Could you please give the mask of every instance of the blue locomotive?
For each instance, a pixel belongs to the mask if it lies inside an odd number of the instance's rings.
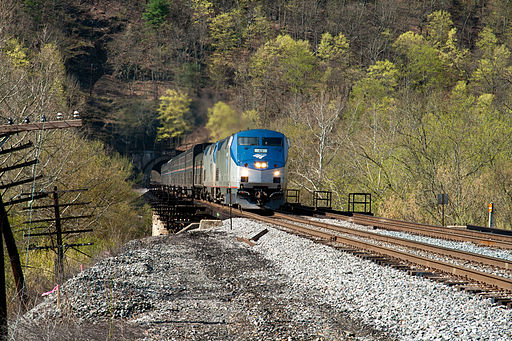
[[[210,144],[199,144],[180,154],[162,166],[161,173],[161,179],[163,184],[186,189],[191,189],[195,197],[225,204],[233,204],[245,209],[256,209],[265,208],[276,209],[284,203],[284,189],[286,185],[286,163],[288,155],[289,141],[282,133],[276,131],[261,129],[254,129],[236,133],[220,141]]]

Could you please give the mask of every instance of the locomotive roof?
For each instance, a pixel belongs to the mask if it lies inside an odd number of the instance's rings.
[[[281,133],[273,130],[263,129],[250,129],[252,130],[247,130],[239,132],[234,134],[234,136],[251,137],[258,137],[264,135],[266,136],[264,137],[281,137],[285,135]]]

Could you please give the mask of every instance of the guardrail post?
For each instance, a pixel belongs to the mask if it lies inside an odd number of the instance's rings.
[[[488,207],[489,215],[488,226],[489,228],[493,228],[494,224],[494,205],[492,201],[490,204],[489,202],[489,209]]]

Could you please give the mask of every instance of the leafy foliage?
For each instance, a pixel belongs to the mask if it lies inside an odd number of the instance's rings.
[[[426,29],[427,33],[426,35],[428,40],[432,41],[437,47],[443,46],[448,40],[453,26],[453,22],[451,19],[451,15],[446,11],[437,11],[427,16],[428,22]]]
[[[238,113],[227,104],[219,100],[213,107],[208,109],[208,121],[206,127],[210,132],[211,138],[215,141],[222,139],[242,129],[243,126],[240,120]]]
[[[258,87],[262,87],[276,80],[282,84],[275,84],[285,91],[299,92],[304,91],[310,87],[315,78],[315,58],[310,48],[309,42],[305,41],[297,41],[293,39],[288,35],[280,35],[274,40],[268,42],[261,48],[257,51],[251,61],[250,68],[250,75],[253,80],[253,84]]]
[[[168,89],[163,96],[160,97],[160,105],[158,109],[158,119],[160,122],[160,127],[158,127],[158,139],[166,139],[181,136],[190,131],[192,124],[190,113],[190,108],[191,100],[187,94],[179,90]]]
[[[150,0],[146,5],[146,10],[142,15],[142,19],[146,21],[148,25],[156,29],[160,27],[166,20],[170,12],[170,7],[169,0]]]
[[[429,89],[442,87],[447,85],[447,79],[443,63],[439,56],[438,50],[433,46],[421,35],[409,31],[401,35],[394,44],[397,51],[404,56],[402,67],[404,68],[404,73],[407,82],[417,89]]]
[[[89,140],[73,129],[43,130],[12,135],[3,141],[3,148],[7,149],[19,146],[31,141],[35,147],[5,154],[0,159],[0,163],[4,167],[35,159],[39,160],[38,165],[2,173],[2,182],[7,183],[34,178],[34,182],[2,190],[2,199],[6,201],[22,193],[43,192],[52,191],[55,186],[60,190],[88,188],[88,192],[75,192],[62,199],[62,203],[91,200],[94,204],[90,206],[70,206],[64,212],[68,216],[91,215],[90,219],[81,219],[80,227],[94,229],[94,233],[87,235],[77,233],[64,236],[67,243],[94,242],[95,246],[89,248],[85,253],[95,256],[108,249],[115,250],[119,243],[146,234],[148,210],[141,205],[134,205],[137,194],[133,192],[131,183],[128,179],[132,177],[132,166],[127,159],[107,153],[105,146],[101,143]],[[48,120],[55,120],[55,113],[62,111],[69,120],[70,106],[81,102],[75,84],[67,75],[60,50],[54,42],[41,43],[35,48],[29,48],[16,39],[5,39],[0,31],[2,45],[0,49],[0,103],[1,119],[6,123],[9,116],[17,125],[27,117],[33,122],[41,120],[43,113]],[[27,265],[25,272],[29,294],[36,290],[42,290],[41,286],[53,284],[54,278],[53,265],[54,255],[50,252],[28,252],[28,244],[52,245],[51,237],[35,237],[25,238],[27,234],[34,232],[34,226],[23,222],[38,219],[52,218],[53,211],[35,210],[23,210],[17,204],[9,213],[9,220],[19,228],[15,230],[15,239],[23,257],[23,263]],[[66,265],[77,269],[81,263],[90,262],[83,254],[70,249],[66,253]],[[8,274],[8,283],[11,293],[14,289],[13,279]],[[53,232],[54,226],[43,226],[43,232]],[[14,311],[18,311],[16,307],[8,307]],[[130,220],[125,222],[121,217]]]
[[[26,66],[29,62],[27,53],[27,49],[22,46],[16,39],[9,39],[5,45],[4,51],[7,56],[9,56],[13,64],[17,67],[21,67]]]
[[[503,96],[507,95],[507,90],[510,89],[510,82],[512,79],[512,67],[510,64],[510,59],[511,51],[503,44],[499,45],[496,37],[490,28],[484,28],[480,34],[477,42],[477,46],[482,54],[481,58],[478,62],[476,70],[472,74],[472,86],[481,93],[489,93],[499,96]]]
[[[222,52],[233,50],[241,45],[243,33],[240,29],[241,23],[241,10],[235,10],[227,13],[223,13],[211,19],[210,24],[210,33],[212,40],[212,45],[217,51]]]
[[[341,61],[346,60],[349,53],[349,43],[346,37],[340,32],[336,37],[332,37],[332,35],[327,32],[322,35],[322,38],[317,51],[317,55],[321,60],[330,61]]]
[[[373,193],[377,213],[408,219],[437,222],[440,215],[434,199],[439,192],[446,192],[452,200],[447,208],[449,222],[485,224],[485,201],[501,201],[498,221],[505,225],[506,217],[512,217],[509,168],[512,159],[510,133],[512,100],[511,91],[512,5],[505,0],[448,2],[360,1],[235,1],[182,0],[141,2],[129,0],[123,2],[122,20],[107,47],[108,61],[103,70],[113,70],[116,81],[133,90],[130,95],[144,97],[123,102],[115,100],[110,107],[114,114],[104,116],[116,122],[120,150],[146,146],[156,123],[143,125],[142,118],[155,119],[151,112],[164,88],[187,89],[188,98],[184,105],[167,105],[178,110],[167,116],[176,118],[165,128],[161,125],[160,134],[186,134],[195,124],[206,121],[214,139],[247,127],[273,128],[286,132],[292,139],[290,182],[308,191],[320,188],[333,190],[338,207],[342,207],[350,191]],[[36,66],[43,50],[29,47],[51,45],[47,38],[35,41],[36,34],[15,35],[11,26],[23,27],[31,25],[8,25],[19,8],[10,0],[0,3],[0,32],[10,32],[2,37],[0,67],[2,81],[21,80],[17,91],[31,101],[0,103],[3,112],[12,111],[19,120],[27,102],[26,112],[34,113],[43,108],[51,112],[65,108],[71,84],[56,63],[49,69],[59,74],[55,79],[44,77],[45,71]],[[25,1],[22,6],[35,22],[51,22],[52,11],[50,1]],[[82,51],[73,46],[97,47],[95,41],[48,49],[53,60],[59,60],[58,50],[64,51],[64,57],[81,58]],[[12,98],[8,87],[2,87],[2,98]],[[49,87],[27,87],[34,81]],[[36,89],[52,89],[41,96]],[[48,35],[61,37],[55,28]]]

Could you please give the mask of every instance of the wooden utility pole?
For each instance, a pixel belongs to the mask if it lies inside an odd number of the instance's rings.
[[[0,199],[0,213],[2,221],[2,234],[5,239],[5,244],[8,251],[10,261],[16,286],[18,297],[21,303],[25,303],[24,286],[24,278],[20,260],[14,236],[10,227],[4,204],[11,205],[18,203],[26,202],[34,198],[28,197],[9,201],[10,202],[5,203]],[[37,164],[37,160],[33,160],[31,161],[17,164],[12,166],[1,168],[0,173],[3,173],[7,171],[19,169],[30,165]],[[5,154],[25,149],[31,147],[32,143],[30,143],[10,149],[0,151]],[[7,188],[15,186],[16,184],[29,182],[32,179],[27,179],[6,185],[3,185]]]
[[[52,193],[53,201],[53,205],[32,206],[32,210],[53,208],[54,214],[54,218],[43,219],[32,221],[32,223],[55,223],[55,232],[35,233],[26,234],[23,236],[56,236],[56,245],[38,246],[29,245],[29,250],[52,250],[56,252],[55,268],[56,280],[58,283],[62,280],[64,273],[64,253],[69,248],[74,248],[78,246],[84,246],[93,245],[93,243],[67,244],[63,244],[63,235],[75,234],[94,231],[91,229],[75,229],[67,231],[62,231],[62,221],[74,220],[86,218],[90,218],[92,215],[73,216],[61,217],[61,208],[70,206],[87,205],[91,202],[61,204],[59,198],[60,198],[59,194],[86,191],[87,189],[64,190],[60,190],[55,186]],[[24,223],[29,223],[28,221]]]
[[[20,301],[23,303],[24,281],[19,255],[1,194],[0,195],[0,277],[0,341],[7,340],[8,335],[6,291],[4,255],[3,248],[3,240],[5,237],[5,243],[8,251]],[[82,127],[82,120],[78,119],[72,120],[63,120],[47,122],[19,124],[17,125],[0,125],[0,135],[4,138],[0,146],[12,135],[20,132],[78,127]],[[22,146],[0,151],[1,154],[5,154],[30,147],[33,145],[30,143]],[[12,184],[2,185],[3,189],[30,182],[30,180],[26,179]],[[0,170],[2,173],[10,170],[29,165],[27,162],[16,166],[7,167]],[[11,201],[8,203],[13,204],[31,200],[34,200],[30,197]],[[29,164],[34,164],[39,161],[36,160]]]
[[[64,264],[63,260],[64,256],[64,252],[62,242],[62,231],[60,214],[59,205],[59,199],[57,189],[55,185],[53,195],[54,203],[55,223],[57,235],[57,252],[56,273],[58,274],[57,278],[60,279],[64,272]]]
[[[5,291],[6,284],[5,280],[4,259],[3,242],[2,233],[0,233],[0,340],[7,340],[8,331],[7,318],[7,306],[6,289]],[[3,231],[9,228],[9,224],[6,211],[0,193],[0,227]]]
[[[77,128],[82,126],[82,119],[75,119],[73,120],[64,120],[43,122],[33,123],[20,124],[16,125],[0,125],[0,134],[5,135],[11,135],[17,133],[29,131],[44,130],[57,129],[70,128],[74,127]]]

